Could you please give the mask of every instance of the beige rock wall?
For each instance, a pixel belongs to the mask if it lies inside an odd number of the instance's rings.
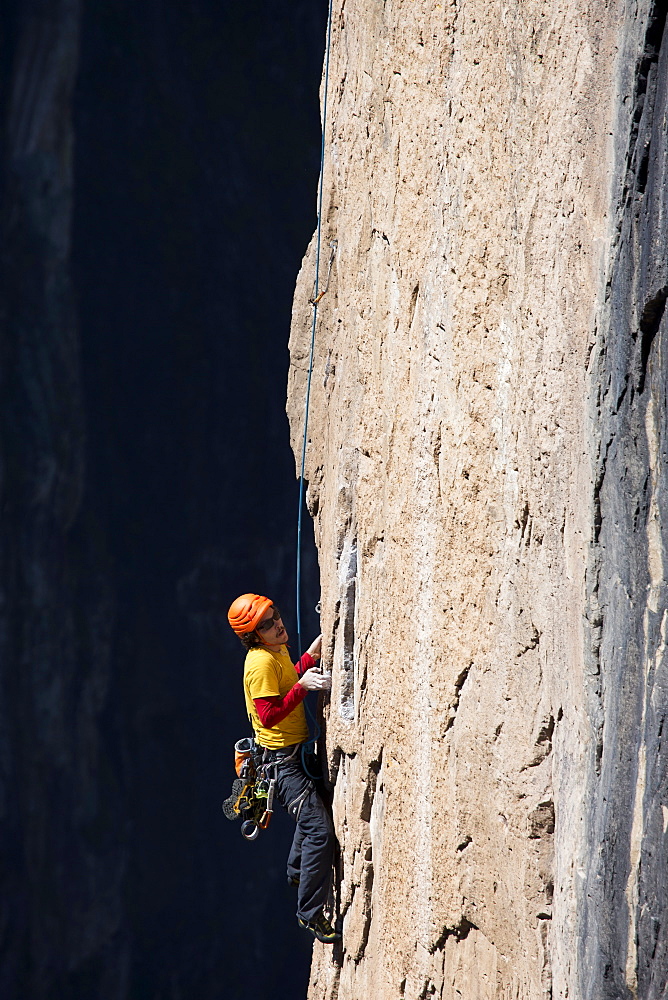
[[[581,770],[592,739],[585,704],[585,570],[592,523],[592,472],[587,440],[588,364],[605,275],[617,50],[622,21],[621,0],[458,0],[335,0],[324,184],[324,238],[339,240],[330,289],[320,305],[307,462],[308,495],[320,556],[325,644],[335,676],[326,725],[336,827],[341,849],[337,906],[343,918],[343,948],[315,947],[311,1000],[381,1000],[525,998],[578,995],[575,940],[578,866],[584,847]],[[289,408],[295,452],[300,453],[314,267],[312,244],[297,282],[292,333]]]

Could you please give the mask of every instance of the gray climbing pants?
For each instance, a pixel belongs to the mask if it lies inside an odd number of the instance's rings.
[[[284,751],[273,751],[272,759],[277,761],[276,776],[279,800],[296,822],[296,828],[287,863],[287,874],[289,879],[299,879],[297,916],[307,922],[312,922],[326,903],[331,881],[334,834],[329,810],[319,794],[315,782],[304,772],[300,750],[292,756]]]

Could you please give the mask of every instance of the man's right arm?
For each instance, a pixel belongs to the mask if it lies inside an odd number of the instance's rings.
[[[284,696],[275,696],[263,698],[255,698],[254,703],[260,720],[265,728],[271,728],[277,725],[293,711],[304,699],[308,693],[306,688],[298,681]]]

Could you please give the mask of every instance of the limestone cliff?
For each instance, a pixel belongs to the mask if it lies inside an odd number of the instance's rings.
[[[324,636],[335,679],[325,721],[339,853],[336,905],[343,918],[343,948],[315,948],[311,1000],[415,999],[663,997],[668,973],[665,833],[668,795],[662,736],[666,702],[666,588],[664,582],[666,411],[665,378],[667,49],[663,41],[666,5],[642,0],[522,2],[334,0],[324,183],[324,237],[339,240],[331,286],[320,307],[307,462],[308,498],[320,554]],[[314,268],[313,243],[300,273],[294,304],[288,408],[295,452],[299,455]]]

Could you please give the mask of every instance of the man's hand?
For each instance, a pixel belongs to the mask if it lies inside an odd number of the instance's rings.
[[[313,668],[309,670],[300,678],[298,683],[307,691],[331,690],[331,673],[322,674]]]
[[[321,653],[322,635],[319,635],[312,643],[306,652],[316,661],[320,659]]]

